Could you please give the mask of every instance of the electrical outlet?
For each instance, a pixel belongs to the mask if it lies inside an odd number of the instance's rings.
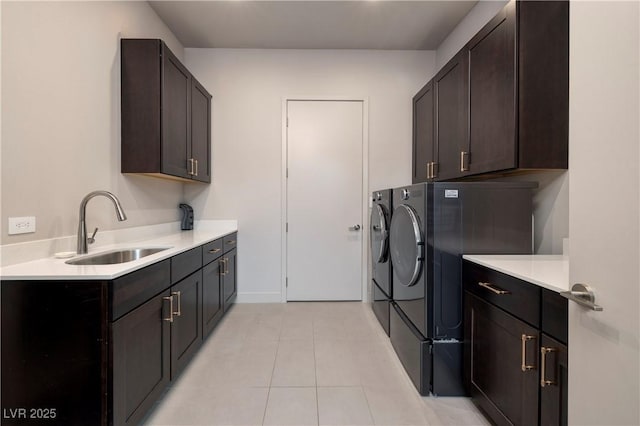
[[[36,230],[36,218],[32,216],[27,217],[12,217],[8,218],[9,229],[8,232],[9,235],[29,233],[34,233]]]

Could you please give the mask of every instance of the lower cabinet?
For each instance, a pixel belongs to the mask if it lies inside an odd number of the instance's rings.
[[[165,319],[171,318],[171,307],[167,301],[171,298],[169,289],[161,293],[116,321],[112,327],[112,356],[113,362],[112,371],[113,425],[136,425],[143,418],[161,394],[170,380],[171,362],[170,358],[171,338],[171,323]]]
[[[466,308],[469,318],[466,325],[469,332],[469,360],[470,364],[468,382],[469,392],[478,404],[497,425],[538,425],[538,379],[539,375],[537,351],[539,340],[538,330],[467,292]]]
[[[224,311],[226,312],[235,301],[237,293],[237,281],[236,277],[237,267],[237,260],[236,249],[234,248],[223,256],[223,265],[224,271],[222,272],[223,288],[223,301]]]
[[[568,383],[568,347],[543,333],[541,340],[540,354],[541,358],[540,405],[540,425],[567,425]]]
[[[168,319],[171,327],[171,380],[175,379],[188,363],[202,344],[202,286],[203,282],[202,271],[199,270],[171,287],[170,304],[173,308]]]
[[[220,261],[214,261],[203,267],[203,339],[210,334],[214,329],[224,314],[222,302],[222,290],[221,283],[222,279],[223,263]]]
[[[235,232],[224,250],[220,239],[109,281],[1,281],[1,379],[3,425],[33,425],[44,424],[72,426],[99,425],[103,426],[136,425],[142,421],[169,384],[184,369],[235,299],[237,291],[236,276],[236,236]]]
[[[567,425],[568,366],[567,329],[567,301],[557,293],[527,282],[465,260],[462,268],[465,291],[465,334],[464,365],[465,385],[475,404],[497,425]]]

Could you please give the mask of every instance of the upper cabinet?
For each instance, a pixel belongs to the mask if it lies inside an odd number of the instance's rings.
[[[417,183],[426,181],[431,178],[432,168],[436,161],[437,153],[434,143],[434,104],[433,81],[429,81],[413,98],[413,144],[412,179],[413,183]]]
[[[122,130],[121,173],[137,173],[188,181],[211,182],[210,162],[211,152],[211,96],[160,39],[121,39],[121,46],[121,104]]]
[[[424,179],[413,181],[459,179],[467,176],[527,169],[566,169],[568,165],[568,40],[569,6],[567,1],[511,1],[503,10],[478,32],[456,56],[440,70],[430,83],[434,89],[433,136],[436,156],[432,164],[419,164],[422,159],[414,157],[414,170],[428,170]],[[428,126],[414,122],[414,153],[423,152],[425,148],[417,146],[428,137],[418,134],[428,130]],[[414,112],[414,121],[420,119]]]
[[[468,116],[467,106],[468,102],[468,68],[466,55],[462,52],[458,52],[436,75],[433,80],[435,92],[435,114],[436,118],[435,133],[436,144],[438,153],[436,164],[432,166],[432,178],[439,180],[446,180],[458,177],[468,167],[462,162],[469,160],[465,156],[468,150],[468,130],[467,126]]]

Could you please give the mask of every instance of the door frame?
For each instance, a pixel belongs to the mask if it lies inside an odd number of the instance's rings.
[[[363,304],[368,302],[368,270],[367,265],[369,229],[368,200],[368,166],[369,148],[368,97],[360,96],[289,96],[282,98],[282,118],[281,147],[282,151],[281,172],[281,303],[287,303],[287,239],[286,224],[288,220],[287,213],[288,194],[287,187],[288,146],[287,115],[287,106],[289,101],[346,101],[362,103],[362,134],[363,138],[362,147],[361,213],[361,228],[362,232],[361,251],[361,296]]]

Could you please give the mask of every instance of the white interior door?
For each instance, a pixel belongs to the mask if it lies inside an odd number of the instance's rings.
[[[363,101],[307,101],[289,100],[287,104],[287,165],[288,169],[287,188],[287,300],[362,300],[362,261],[363,215],[362,209],[363,195]]]
[[[639,156],[639,35],[639,2],[571,2],[570,37],[570,283],[588,283],[594,290],[597,303],[605,309],[601,312],[589,311],[569,301],[569,380],[568,423],[574,425],[640,425],[640,356],[640,321]]]

